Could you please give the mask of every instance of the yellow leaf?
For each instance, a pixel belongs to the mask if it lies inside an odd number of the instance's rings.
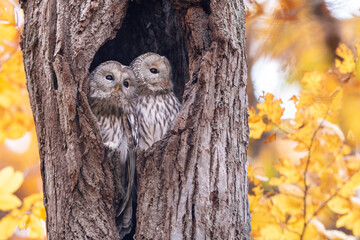
[[[15,18],[14,13],[15,7],[19,7],[17,6],[19,5],[12,1],[0,1],[0,20],[3,21],[8,22],[8,24],[15,25]]]
[[[281,212],[284,214],[296,214],[302,212],[303,206],[303,199],[298,197],[295,197],[283,194],[279,194],[272,197],[272,202],[273,200],[274,205],[279,207]]]
[[[349,229],[352,229],[355,221],[357,220],[356,215],[350,212],[350,213],[339,218],[336,223],[336,227],[344,227],[344,226]]]
[[[355,223],[354,224],[353,228],[353,232],[355,236],[360,237],[360,219],[357,219]]]
[[[22,172],[18,171],[16,171],[12,177],[12,178],[7,181],[7,185],[1,188],[0,189],[0,194],[3,193],[13,193],[19,189],[22,184],[24,180],[24,177]]]
[[[5,108],[9,108],[11,106],[12,102],[8,97],[4,95],[0,95],[0,107]]]
[[[301,111],[299,110],[301,109],[305,107],[311,106],[315,101],[315,99],[313,95],[302,91],[301,94],[301,96],[299,100],[296,105],[296,107],[298,110],[296,113],[298,115],[303,116]]]
[[[275,133],[271,135],[266,137],[266,138],[264,142],[265,143],[270,143],[276,140],[276,133]]]
[[[279,179],[273,178],[270,180],[269,184],[274,186],[285,183],[290,183],[290,184],[299,182],[302,178],[302,172],[297,169],[295,165],[287,158],[280,158],[280,160],[282,164],[280,165],[275,165],[276,170],[281,174],[281,175]]]
[[[3,194],[9,194],[13,193],[20,187],[23,182],[24,178],[22,173],[20,171],[16,171],[16,173],[12,167],[6,167],[0,171],[0,196]]]
[[[360,236],[360,199],[355,197],[351,197],[352,208],[350,212],[345,215],[339,218],[336,223],[336,227],[345,227],[348,229],[353,230],[354,235],[359,236]]]
[[[275,220],[274,216],[270,213],[269,208],[270,202],[268,199],[262,198],[260,202],[257,207],[252,209],[251,215],[251,219],[252,227],[256,228],[260,227],[259,228],[267,224],[275,221]]]
[[[354,56],[350,49],[344,44],[340,43],[337,49],[336,48],[336,53],[341,59],[342,57],[342,61],[338,59],[335,60],[335,64],[339,71],[344,74],[353,72],[355,68],[355,65]]]
[[[359,122],[360,114],[358,111],[354,111],[354,109],[358,109],[360,106],[360,99],[357,94],[346,94],[348,95],[344,95],[343,104],[342,103],[341,114],[344,126],[346,130],[351,131],[355,138],[359,143],[360,140],[360,126]]]
[[[10,215],[8,215],[4,217],[0,220],[0,239],[7,239],[12,236],[12,235],[15,230],[17,225],[16,218]]]
[[[337,113],[341,108],[342,107],[343,93],[343,89],[339,89],[336,93],[333,99],[332,98],[331,109],[333,114]]]
[[[44,205],[43,206],[42,202],[37,202],[39,203],[35,204],[32,210],[33,211],[33,215],[40,219],[41,219],[45,221],[46,219],[46,213]]]
[[[13,173],[14,175],[14,171],[13,167],[9,166],[4,168],[0,171],[0,189],[6,185],[7,182],[11,177],[12,179]]]
[[[270,179],[269,184],[269,185],[273,186],[277,186],[285,183],[286,182],[286,178],[284,176],[280,176],[279,178],[274,177]]]
[[[20,229],[25,229],[27,228],[27,224],[29,220],[29,215],[27,214],[20,214],[17,219],[17,227]]]
[[[25,83],[26,82],[24,69],[22,61],[22,54],[20,50],[12,54],[7,62],[1,66],[0,73],[0,114],[1,118],[0,123],[0,143],[2,143],[6,137],[14,139],[22,137],[26,131],[28,131],[34,126],[33,119],[29,102],[28,94]],[[1,63],[1,55],[0,57],[0,65]]]
[[[281,225],[275,224],[266,224],[268,225],[262,227],[260,231],[262,238],[259,239],[270,240],[298,240],[299,238],[299,233],[297,233],[292,230],[291,231],[285,228],[285,229],[280,226]]]
[[[326,104],[320,103],[313,103],[312,105],[308,107],[308,113],[307,111],[308,117],[308,118],[317,119],[324,118],[326,115],[328,111],[328,106]]]
[[[303,188],[302,190],[299,186],[292,184],[283,184],[278,186],[279,191],[283,194],[289,195],[300,198],[303,198],[304,194]]]
[[[349,212],[350,210],[350,205],[349,201],[340,197],[336,197],[334,198],[328,202],[328,205],[331,210],[336,213],[341,214],[345,214]]]
[[[355,44],[356,54],[357,52],[357,58],[360,58],[360,43],[359,42]]]
[[[309,224],[306,229],[305,233],[304,234],[304,239],[324,239],[324,240],[327,238],[322,238],[321,235],[315,225],[311,224]],[[313,223],[312,221],[311,223]]]
[[[249,137],[253,139],[257,139],[261,138],[262,134],[266,129],[266,124],[264,124],[260,119],[258,122],[254,123],[249,123],[250,132],[250,136]]]
[[[276,240],[283,239],[283,232],[279,225],[273,224],[271,225],[269,224],[265,226],[261,229],[261,235],[266,237],[269,240]]]
[[[296,105],[299,100],[294,94],[289,100],[289,101],[293,101],[295,105]]]
[[[0,195],[0,210],[5,211],[7,211],[20,206],[21,204],[21,200],[14,195],[8,194],[4,194]]]
[[[26,127],[25,129],[24,124],[18,122],[14,122],[6,129],[7,137],[7,138],[12,139],[16,139],[20,138],[24,136],[26,132]]]
[[[270,93],[266,93],[264,97],[265,100],[264,103],[259,103],[258,102],[257,107],[259,110],[259,115],[262,116],[266,116],[267,118],[270,122],[269,123],[265,122],[263,123],[267,124],[272,123],[276,124],[280,124],[281,122],[280,118],[282,117],[284,110],[281,106],[282,102],[281,100],[275,100],[274,102],[274,97],[275,96]]]
[[[347,166],[349,169],[356,170],[360,169],[360,159],[358,157],[354,156],[346,156],[345,158]]]
[[[32,215],[30,215],[30,218],[28,226],[30,229],[30,238],[43,238],[45,235],[44,227],[43,226],[40,219]]]
[[[24,67],[23,62],[23,55],[21,51],[16,51],[11,57],[3,66],[1,73],[7,79],[12,80],[10,81],[16,84],[19,84],[20,87],[25,87],[26,89],[26,79]]]
[[[252,106],[249,110],[249,117],[248,121],[250,130],[250,138],[257,139],[261,138],[262,134],[266,129],[267,128],[266,124],[263,123],[261,116],[258,116],[255,111],[253,107]]]
[[[12,53],[16,51],[19,45],[19,43],[20,31],[13,26],[8,24],[0,24],[0,32],[2,33],[0,36],[0,49],[3,51],[0,51],[0,64],[2,64],[8,60]],[[1,17],[1,12],[0,15]]]
[[[350,180],[346,182],[344,186],[341,189],[339,193],[342,197],[348,198],[354,195],[355,189],[359,187],[360,183],[360,172],[358,172],[353,176],[352,176]]]
[[[37,194],[33,194],[27,197],[23,200],[23,205],[22,210],[24,211],[28,211],[31,207],[33,205],[39,202],[42,203],[43,199],[43,197],[41,193],[35,193]]]
[[[355,64],[355,71],[354,71],[356,79],[359,81],[360,79],[360,58],[358,58]]]
[[[323,89],[322,84],[322,76],[319,72],[313,71],[312,72],[308,72],[304,74],[304,76],[301,81],[304,85],[304,88],[309,90],[314,93],[317,93]]]
[[[357,59],[355,65],[355,75],[358,81],[359,79],[360,81],[360,43],[356,43],[355,46],[357,54]]]

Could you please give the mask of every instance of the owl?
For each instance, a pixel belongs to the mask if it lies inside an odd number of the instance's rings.
[[[133,70],[138,80],[138,90],[139,90],[135,112],[138,119],[138,145],[140,149],[147,149],[155,142],[161,140],[165,133],[170,129],[175,118],[180,109],[181,104],[173,92],[173,87],[170,61],[165,57],[151,52],[142,55],[133,60],[130,66]]]
[[[117,226],[121,239],[131,231],[133,218],[133,207],[135,172],[135,147],[137,139],[136,128],[136,119],[134,114],[136,105],[137,89],[137,80],[131,68],[124,66],[117,62],[113,61],[107,61],[96,68],[90,75],[90,85],[89,102],[92,110],[98,121],[103,142],[108,149],[111,155],[119,158],[121,171],[120,205],[117,210],[116,221]]]

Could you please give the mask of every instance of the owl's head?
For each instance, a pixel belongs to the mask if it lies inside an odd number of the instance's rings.
[[[119,63],[115,61],[107,61],[98,66],[91,74],[90,79],[90,93],[89,97],[92,102],[102,103],[102,105],[107,106],[117,107],[125,109],[128,104],[136,98],[137,94],[137,81],[135,76],[133,72],[130,68]]]
[[[155,92],[168,91],[172,91],[173,88],[171,68],[171,65],[169,61],[166,57],[158,55],[158,54],[150,52],[142,55],[133,60],[131,64],[131,68],[132,68],[139,82],[139,86],[144,87],[150,90]]]

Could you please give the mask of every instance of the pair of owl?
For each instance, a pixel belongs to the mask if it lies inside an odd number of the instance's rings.
[[[90,80],[90,88],[89,101],[93,112],[97,118],[103,142],[106,147],[112,152],[116,152],[119,156],[121,169],[121,188],[120,205],[117,211],[116,222],[121,239],[132,230],[133,203],[135,200],[133,194],[134,190],[135,172],[135,145],[142,149],[147,149],[155,142],[161,139],[170,128],[181,106],[179,101],[173,92],[173,84],[171,78],[171,65],[167,58],[154,53],[146,53],[134,59],[130,66],[125,66],[115,61],[108,61],[100,65],[91,73]]]

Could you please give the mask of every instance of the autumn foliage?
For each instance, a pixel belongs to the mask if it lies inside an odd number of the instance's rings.
[[[43,238],[45,234],[45,231],[41,220],[45,220],[45,210],[42,201],[42,194],[38,193],[25,197],[22,202],[18,197],[13,194],[20,187],[24,180],[23,172],[16,171],[11,167],[5,167],[0,172],[0,211],[10,212],[2,218],[0,222],[0,232],[1,234],[0,239],[6,239],[12,235],[16,228],[21,229],[29,229],[29,237],[39,239]]]
[[[34,239],[42,239],[45,235],[44,223],[45,219],[45,210],[42,202],[42,195],[39,191],[40,179],[36,138],[34,128],[34,124],[27,91],[25,75],[22,59],[22,53],[19,46],[22,23],[22,12],[18,4],[11,1],[0,1],[0,117],[0,219],[0,239],[7,239],[13,235],[16,230],[19,235]],[[11,139],[17,139],[23,137],[26,132],[28,132],[28,142],[27,147],[18,145],[21,143],[13,143],[11,146],[21,151],[17,153],[11,150],[5,142]],[[25,231],[21,234],[21,230]]]
[[[360,77],[358,73],[360,69],[360,45],[356,45],[356,53],[351,51],[347,46],[340,44],[336,51],[341,60],[336,60],[334,68],[328,71],[305,72],[301,80],[303,87],[299,97],[294,96],[288,101],[293,101],[297,111],[294,119],[282,119],[283,111],[280,100],[276,100],[272,94],[264,93],[263,102],[257,104],[257,111],[250,107],[249,125],[251,138],[257,139],[265,134],[269,134],[265,141],[269,143],[279,138],[283,141],[292,142],[287,146],[293,146],[290,150],[299,153],[295,156],[279,158],[274,167],[276,173],[270,178],[256,173],[256,168],[249,167],[249,176],[252,186],[249,196],[252,216],[252,235],[254,239],[350,239],[349,235],[360,236],[360,160],[357,155],[356,144],[360,141],[359,116],[355,110],[359,107]],[[267,183],[267,189],[263,186],[262,181]]]

